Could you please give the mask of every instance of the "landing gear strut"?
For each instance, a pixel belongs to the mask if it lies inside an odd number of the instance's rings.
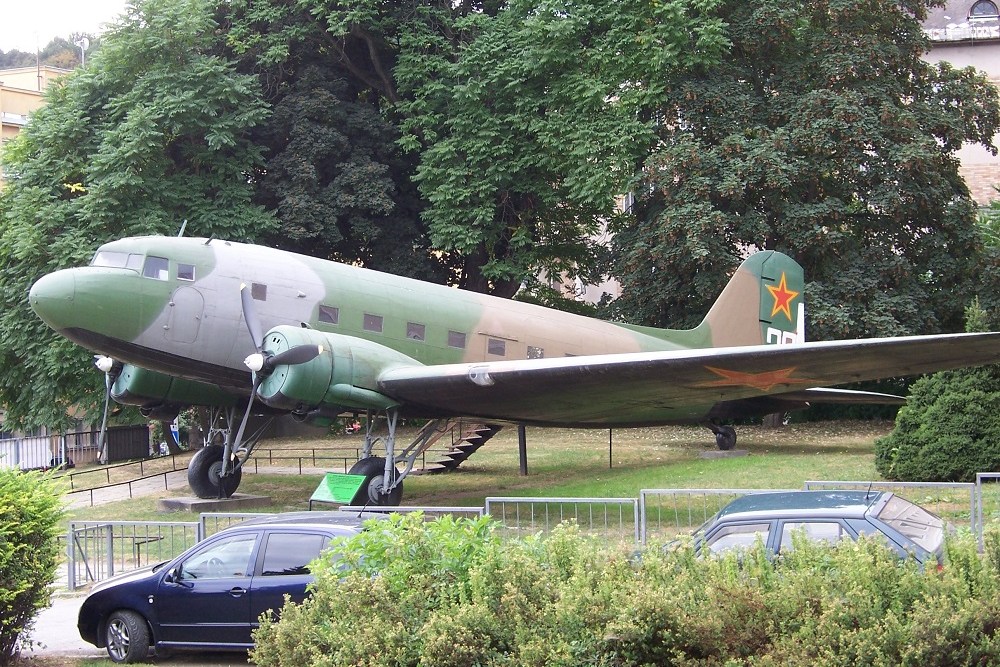
[[[231,497],[240,485],[243,467],[272,420],[268,419],[256,432],[245,438],[240,438],[241,433],[233,434],[232,425],[236,417],[236,407],[223,410],[219,408],[212,408],[211,424],[204,447],[194,454],[190,462],[187,475],[190,488],[200,498],[206,499]],[[224,441],[223,445],[215,444],[214,441],[220,436]]]

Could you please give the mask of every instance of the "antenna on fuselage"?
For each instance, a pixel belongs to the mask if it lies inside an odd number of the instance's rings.
[[[187,223],[187,219],[184,219],[177,235],[179,237],[183,237],[186,229]]]

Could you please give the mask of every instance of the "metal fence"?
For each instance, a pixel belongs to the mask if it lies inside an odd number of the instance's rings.
[[[69,467],[97,461],[99,430],[90,430],[35,436],[29,436],[0,439],[0,467],[17,468],[24,470],[42,469],[63,466]],[[117,461],[149,456],[149,437],[148,426],[138,425],[110,427],[107,432],[109,461]]]
[[[519,497],[487,497],[483,511],[501,523],[503,533],[510,536],[520,536],[550,531],[559,524],[572,519],[584,534],[597,534],[609,539],[638,542],[640,534],[639,500],[632,498],[541,498]]]
[[[488,497],[483,507],[361,507],[341,506],[340,511],[397,512],[421,512],[430,517],[452,514],[476,516],[489,515],[499,522],[503,536],[525,536],[549,531],[565,521],[575,521],[582,533],[613,541],[645,545],[650,540],[666,540],[695,529],[716,514],[725,504],[742,495],[779,491],[775,489],[643,489],[638,498]],[[201,514],[198,521],[188,522],[71,522],[67,539],[67,585],[72,589],[133,569],[172,558],[202,539],[239,522],[267,514],[214,512]],[[805,490],[868,489],[893,492],[925,507],[957,526],[969,525],[982,544],[984,520],[1000,521],[1000,488],[983,489],[983,482],[1000,479],[1000,473],[981,473],[976,484],[867,482],[857,481],[807,481],[804,486]]]
[[[67,585],[70,590],[111,577],[118,573],[126,572],[171,559],[202,539],[201,524],[196,522],[108,521],[104,522],[74,521],[70,523],[67,537]]]

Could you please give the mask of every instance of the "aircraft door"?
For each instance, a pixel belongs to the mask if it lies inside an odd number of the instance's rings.
[[[168,305],[169,311],[164,333],[166,340],[181,343],[193,343],[197,338],[204,312],[204,299],[202,295],[195,287],[183,286],[175,290]]]

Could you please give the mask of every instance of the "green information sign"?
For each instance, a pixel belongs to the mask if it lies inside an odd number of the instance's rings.
[[[310,502],[320,502],[349,504],[366,481],[366,476],[361,475],[327,472],[310,498]]]

